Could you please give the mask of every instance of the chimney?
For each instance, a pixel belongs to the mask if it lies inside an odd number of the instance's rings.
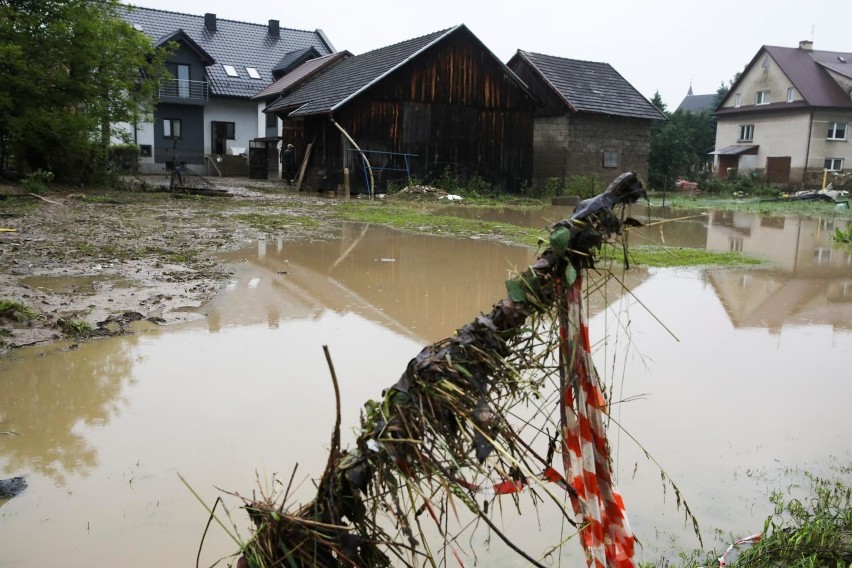
[[[269,36],[277,38],[280,37],[280,30],[279,21],[274,19],[270,19],[268,23],[268,32]]]
[[[204,24],[206,29],[211,32],[215,32],[217,28],[217,19],[215,13],[205,13],[204,20]]]
[[[812,51],[813,49],[813,41],[809,40],[803,40],[799,42],[799,49],[805,51]]]

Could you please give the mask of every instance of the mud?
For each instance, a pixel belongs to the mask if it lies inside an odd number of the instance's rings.
[[[162,325],[203,317],[192,310],[210,298],[231,273],[231,268],[219,259],[220,253],[236,250],[261,237],[272,236],[289,240],[323,239],[322,221],[335,201],[286,189],[278,182],[228,178],[210,179],[218,188],[227,189],[233,198],[176,197],[155,189],[165,186],[168,180],[148,177],[128,180],[129,191],[55,191],[36,196],[28,195],[23,187],[0,184],[0,228],[7,229],[0,232],[0,300],[19,302],[35,312],[34,318],[0,317],[0,353],[12,348],[61,340],[126,333],[131,321],[144,318]],[[251,226],[245,219],[259,215],[277,218],[273,233]],[[308,224],[298,221],[307,217],[321,223]]]

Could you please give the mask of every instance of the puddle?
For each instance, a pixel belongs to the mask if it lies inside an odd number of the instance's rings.
[[[474,240],[463,241],[350,225],[332,242],[296,244],[266,240],[228,258],[237,265],[232,279],[213,301],[199,309],[206,319],[83,344],[78,348],[19,349],[0,361],[0,430],[21,434],[0,437],[0,476],[26,475],[30,488],[0,508],[0,550],[9,566],[82,565],[192,565],[208,515],[178,478],[181,474],[210,506],[226,490],[249,494],[276,476],[286,482],[297,463],[298,499],[307,499],[324,464],[334,412],[333,391],[321,346],[328,344],[341,385],[344,445],[352,440],[360,405],[396,380],[423,345],[447,336],[502,297],[509,268],[526,266],[532,254],[523,249]],[[765,496],[772,487],[785,488],[784,468],[828,472],[832,465],[852,463],[848,438],[852,417],[847,411],[852,385],[846,378],[852,349],[852,262],[846,253],[830,248],[824,221],[710,216],[683,228],[667,225],[666,239],[693,239],[719,251],[741,246],[779,262],[773,270],[631,270],[625,278],[640,302],[612,288],[608,302],[593,303],[590,323],[599,371],[615,384],[615,399],[632,401],[613,406],[613,418],[667,469],[701,523],[707,545],[713,547],[713,529],[741,536],[759,531],[771,507]],[[614,424],[611,433],[619,479],[633,527],[643,544],[641,561],[657,561],[673,540],[686,547],[696,546],[670,491],[663,498],[659,472]],[[544,506],[539,518],[528,508],[521,519],[513,518],[506,505],[499,526],[536,557],[561,538],[560,521]],[[482,530],[471,540],[481,566],[520,566],[495,537]],[[237,547],[215,524],[206,538],[200,564],[208,566]],[[561,558],[565,566],[579,562],[579,544],[570,539]],[[248,521],[233,498],[224,496],[244,537]]]

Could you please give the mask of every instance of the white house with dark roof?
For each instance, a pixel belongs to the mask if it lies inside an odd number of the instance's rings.
[[[542,184],[549,178],[564,178],[579,175],[596,175],[606,180],[624,171],[634,171],[643,177],[647,176],[651,126],[654,121],[665,120],[665,116],[643,96],[609,64],[570,59],[518,50],[507,64],[528,86],[540,103],[535,119],[534,146],[534,184]]]
[[[852,121],[852,52],[814,51],[812,41],[802,41],[797,48],[770,46],[761,47],[715,111],[718,122],[716,141],[715,166],[718,177],[724,178],[734,172],[756,172],[772,183],[820,186],[826,173],[849,171],[852,166],[852,146],[849,142],[849,125]]]
[[[252,141],[265,138],[269,132],[280,133],[280,123],[275,116],[262,113],[265,102],[252,99],[261,90],[280,76],[282,68],[308,54],[315,57],[333,54],[336,50],[321,30],[307,31],[282,27],[278,20],[270,19],[266,25],[220,19],[214,14],[194,15],[125,5],[118,13],[135,28],[151,37],[155,45],[162,46],[174,42],[179,46],[166,63],[172,77],[162,79],[153,123],[123,125],[140,147],[140,171],[157,174],[171,168],[175,161],[199,173],[215,173],[232,161],[238,165],[237,171],[245,176],[248,172],[247,154]]]

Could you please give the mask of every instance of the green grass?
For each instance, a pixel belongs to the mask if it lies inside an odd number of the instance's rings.
[[[384,203],[350,203],[341,203],[335,210],[335,216],[343,220],[375,224],[409,231],[437,233],[445,233],[449,236],[467,237],[476,236],[484,236],[500,241],[529,246],[536,246],[539,239],[544,236],[540,230],[503,223],[461,218],[454,216],[437,214],[430,207],[419,208],[391,205]]]
[[[67,319],[61,318],[57,320],[57,324],[62,331],[68,336],[75,338],[81,338],[86,337],[92,333],[93,329],[90,324],[82,320]]]
[[[719,196],[704,196],[694,197],[675,194],[668,194],[665,199],[666,205],[676,209],[704,209],[731,210],[766,215],[778,216],[783,215],[820,216],[834,216],[840,218],[852,219],[852,209],[820,201],[777,202],[761,201],[756,198],[739,198]],[[661,194],[656,194],[651,196],[650,202],[654,205],[661,205],[663,200]]]
[[[26,322],[36,318],[39,314],[22,303],[7,299],[0,299],[0,317],[20,322]]]
[[[628,258],[631,264],[648,267],[720,266],[724,267],[753,266],[767,264],[763,260],[733,252],[716,252],[698,249],[675,247],[650,246],[646,245],[638,246],[633,245],[628,248]],[[619,259],[623,258],[623,251],[607,245],[602,251],[601,258],[610,258]]]

